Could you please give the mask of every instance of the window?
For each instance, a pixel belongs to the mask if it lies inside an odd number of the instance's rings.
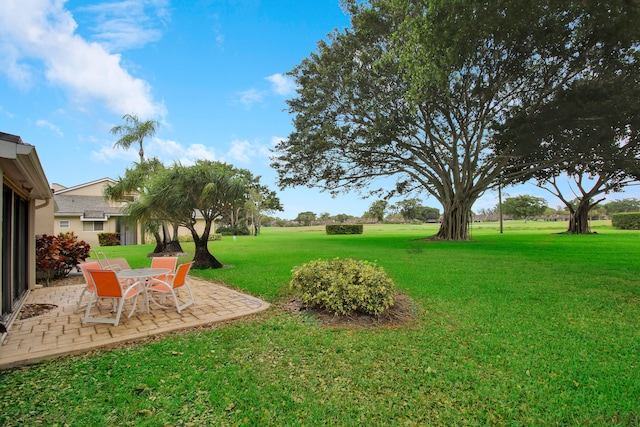
[[[83,231],[103,231],[104,229],[104,223],[101,221],[84,221],[83,224]]]
[[[59,228],[69,228],[70,226],[70,221],[68,220],[60,220],[59,223]]]

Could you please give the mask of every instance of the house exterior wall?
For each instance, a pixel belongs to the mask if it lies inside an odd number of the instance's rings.
[[[36,203],[35,208],[35,222],[34,227],[36,236],[41,235],[52,235],[56,234],[54,231],[54,211],[55,205],[52,199],[51,200]]]
[[[103,225],[103,230],[91,231],[84,231],[84,223],[89,221],[81,221],[80,216],[62,215],[56,215],[54,221],[53,220],[54,235],[61,233],[73,232],[77,236],[79,241],[82,240],[92,246],[99,246],[99,241],[98,234],[103,233],[117,233],[117,221],[116,217],[111,217],[106,221],[101,221]],[[69,226],[64,228],[59,225],[64,221],[68,221]]]
[[[127,226],[123,223],[127,218],[121,214],[120,210],[124,203],[107,200],[103,197],[103,191],[106,185],[115,183],[114,179],[105,178],[71,187],[65,187],[59,184],[53,184],[56,205],[52,223],[53,231],[56,235],[62,232],[72,232],[80,239],[92,246],[99,246],[98,234],[103,233],[120,233],[124,244],[136,244],[142,242],[142,233],[139,225],[132,229],[127,237],[122,235],[123,229]],[[88,226],[95,223],[102,225],[101,229]],[[97,217],[89,215],[97,212],[101,216]],[[118,227],[120,222],[122,230]]]
[[[179,238],[187,238],[191,239],[192,237],[190,230],[188,228],[180,226],[178,229],[178,234]],[[195,228],[199,235],[201,235],[204,229],[205,223],[204,219],[200,218],[197,218]],[[145,244],[155,243],[155,239],[153,235],[149,234],[146,234],[143,242],[141,239],[140,243],[147,243]],[[214,227],[212,226],[211,234],[214,232]]]
[[[27,290],[34,288],[36,283],[35,217],[36,205],[41,205],[52,197],[49,185],[34,147],[23,142],[19,136],[0,132],[0,185],[2,192],[0,199],[0,230],[2,230],[0,249],[0,276],[1,280],[0,293],[0,319],[4,325],[6,319],[13,319]]]
[[[205,223],[204,219],[200,218],[199,217],[196,221],[195,228],[199,235],[203,235],[202,234],[204,230]],[[178,235],[181,236],[187,236],[191,237],[191,233],[190,230],[184,227],[179,227],[178,231]],[[212,230],[210,230],[210,233],[214,231],[212,225]]]
[[[115,202],[104,200],[103,191],[105,185],[116,182],[108,177],[72,187],[65,187],[59,184],[53,183],[54,197],[60,202],[49,219],[44,220],[51,224],[51,234],[57,235],[62,232],[72,232],[80,239],[92,246],[99,246],[98,234],[103,233],[122,232],[117,226],[119,219],[123,222],[126,218],[118,212],[125,202]],[[100,209],[109,211],[107,218],[103,223],[103,230],[95,231],[84,230],[84,224],[91,221],[81,221],[81,215],[87,207],[80,199],[88,197],[95,197],[96,204],[100,204]],[[137,244],[156,243],[153,235],[143,235],[141,226],[137,226],[133,233],[133,239]],[[204,222],[203,218],[197,218],[196,229],[200,236],[204,229]],[[184,227],[179,227],[178,232],[179,237],[191,237],[190,231]],[[65,203],[61,203],[60,196],[66,198]],[[39,214],[39,219],[47,216]],[[69,226],[63,228],[61,222]],[[73,200],[80,206],[74,206]],[[129,244],[127,241],[122,243]]]

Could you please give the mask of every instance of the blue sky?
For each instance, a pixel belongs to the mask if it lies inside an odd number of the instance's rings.
[[[117,178],[138,158],[137,149],[124,150],[112,148],[115,138],[108,132],[127,112],[158,120],[162,124],[156,137],[145,142],[146,157],[156,156],[167,164],[178,161],[188,164],[199,158],[224,161],[262,176],[262,182],[277,191],[275,172],[269,167],[270,148],[293,130],[291,117],[286,111],[285,100],[295,94],[293,83],[284,74],[315,50],[317,42],[334,29],[348,27],[349,21],[340,8],[338,0],[183,0],[1,0],[0,5],[0,131],[20,135],[25,142],[35,145],[49,182],[69,187],[105,177]],[[278,192],[285,209],[276,216],[291,219],[303,211],[342,213],[360,216],[374,200],[363,200],[356,194],[332,198],[327,194],[302,187]],[[529,185],[505,190],[509,195],[530,194],[546,198],[553,208],[559,203]],[[476,205],[477,209],[495,206],[498,194],[487,193]],[[426,199],[424,205],[440,207],[434,199]]]

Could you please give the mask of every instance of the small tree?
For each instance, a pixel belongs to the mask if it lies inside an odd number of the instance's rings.
[[[543,198],[535,197],[527,195],[522,195],[516,197],[508,198],[502,202],[502,207],[503,213],[511,216],[516,219],[525,219],[542,215],[544,214],[547,208],[547,201]]]
[[[310,211],[307,211],[299,213],[295,220],[304,226],[309,226],[316,218],[316,214]]]
[[[119,177],[116,183],[112,185],[107,185],[104,190],[104,197],[112,201],[124,201],[128,203],[134,200],[139,195],[146,191],[146,187],[151,178],[166,167],[156,157],[139,163],[134,163],[132,167],[126,169],[124,177]],[[156,241],[156,246],[153,253],[178,253],[183,252],[181,245],[178,238],[178,224],[170,224],[157,218],[152,210],[146,218],[137,218],[142,224],[143,232],[153,235]]]
[[[640,200],[633,198],[624,198],[626,199],[616,200],[612,201],[604,205],[607,215],[611,215],[615,213],[626,212],[640,212]]]
[[[341,213],[343,214],[338,214],[332,217],[334,219],[338,222],[342,223],[353,217],[353,216],[347,214]]]
[[[126,210],[133,218],[147,217],[152,214],[159,219],[179,224],[190,230],[195,244],[194,268],[220,268],[224,266],[208,251],[209,237],[214,220],[231,206],[237,205],[239,201],[243,201],[246,191],[243,181],[232,166],[221,162],[199,160],[192,166],[177,164],[160,172],[151,178],[146,192],[136,201],[129,204]],[[205,221],[201,235],[196,228],[196,223],[199,216]]]
[[[376,200],[371,204],[369,208],[364,214],[364,218],[374,218],[379,222],[383,222],[388,204],[387,200]]]

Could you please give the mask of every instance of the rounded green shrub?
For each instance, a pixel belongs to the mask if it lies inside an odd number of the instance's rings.
[[[304,303],[316,307],[325,309],[340,315],[347,315],[353,313],[362,313],[374,315],[379,315],[394,304],[394,283],[386,274],[383,269],[370,262],[351,259],[344,259],[336,258],[332,260],[317,260],[295,267],[292,271],[292,279],[289,284],[293,291],[299,294]]]

